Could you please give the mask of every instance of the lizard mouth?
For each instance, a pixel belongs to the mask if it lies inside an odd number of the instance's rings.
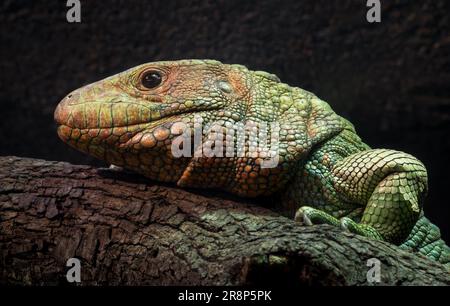
[[[117,147],[127,142],[138,133],[151,125],[156,124],[158,120],[154,120],[149,107],[136,103],[116,101],[84,101],[80,99],[80,94],[76,91],[64,98],[57,106],[54,113],[54,119],[58,125],[57,129],[57,133],[60,139],[72,146],[83,151],[93,146],[100,146]]]
[[[86,151],[87,148],[92,147],[104,146],[112,148],[113,147],[120,149],[127,149],[140,142],[143,134],[154,134],[156,140],[168,137],[169,133],[169,129],[173,122],[181,121],[178,115],[171,115],[154,121],[115,126],[100,126],[84,128],[76,127],[61,123],[58,122],[57,132],[60,139],[76,148]]]
[[[97,145],[101,143],[104,143],[112,145],[125,143],[138,133],[148,127],[150,123],[145,123],[143,124],[138,124],[126,126],[91,128],[82,128],[82,129],[63,124],[58,124],[57,131],[58,135],[63,141],[71,144],[77,147],[77,144],[88,144]]]
[[[67,103],[66,98],[59,103],[54,113],[54,119],[58,125],[63,125],[71,128],[84,129],[101,129],[127,127],[140,124],[148,123],[156,120],[160,118],[160,113],[141,104],[126,102],[112,102],[108,103],[100,102],[88,102],[73,104]]]
[[[104,160],[106,151],[114,151],[119,154],[126,152],[147,152],[151,150],[159,150],[171,143],[171,138],[179,135],[184,132],[176,124],[183,121],[182,114],[197,113],[189,109],[165,110],[149,113],[149,108],[138,103],[117,101],[108,103],[92,102],[73,103],[68,95],[57,107],[54,113],[54,118],[57,124],[57,134],[61,140],[76,149]]]

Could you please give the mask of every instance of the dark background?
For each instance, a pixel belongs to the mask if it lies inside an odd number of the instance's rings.
[[[81,0],[82,22],[70,24],[66,21],[66,1],[1,1],[0,9],[0,155],[14,155],[80,163],[95,163],[92,159],[71,149],[57,138],[53,121],[53,111],[59,100],[72,90],[144,62],[188,58],[212,58],[228,63],[239,63],[256,70],[265,70],[277,74],[284,82],[310,90],[331,104],[335,111],[354,123],[360,136],[371,146],[402,150],[414,155],[424,162],[429,171],[429,194],[425,207],[426,215],[441,228],[446,240],[450,241],[449,206],[450,174],[449,155],[450,143],[450,47],[449,24],[450,0],[416,1],[382,0],[381,23],[370,24],[366,20],[366,0],[248,1],[95,1]]]

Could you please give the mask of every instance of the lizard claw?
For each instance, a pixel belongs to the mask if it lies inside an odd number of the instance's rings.
[[[340,225],[339,224],[339,220],[325,212],[308,206],[303,206],[297,210],[295,215],[294,220],[303,224],[309,226],[316,224],[328,224],[336,226]]]
[[[379,240],[384,240],[380,233],[377,230],[371,226],[363,224],[358,223],[347,217],[344,217],[340,219],[341,228],[345,231],[366,237]]]
[[[117,166],[113,164],[112,163],[109,167],[110,170],[117,171],[123,171],[123,167]]]
[[[306,226],[310,226],[316,224],[327,224],[336,226],[341,228],[343,231],[352,233],[366,237],[368,237],[379,240],[384,240],[380,233],[373,227],[369,225],[365,224],[358,223],[351,219],[352,218],[344,217],[338,219],[320,210],[308,206],[304,206],[297,210],[295,215],[294,220],[299,223]]]
[[[354,232],[354,224],[352,223],[356,223],[354,221],[347,217],[344,217],[340,219],[340,226],[343,231],[348,232]],[[353,231],[351,230],[352,228],[353,230]]]
[[[307,214],[305,214],[304,209],[300,208],[301,209],[298,209],[295,215],[294,219],[297,223],[298,222],[303,225],[309,226],[313,225],[313,224]]]

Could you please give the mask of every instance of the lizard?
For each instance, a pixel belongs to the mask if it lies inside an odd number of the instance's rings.
[[[439,228],[430,222],[423,213],[423,202],[428,190],[427,171],[423,163],[410,154],[390,149],[373,149],[363,142],[350,122],[333,111],[329,104],[309,91],[283,83],[276,75],[262,71],[252,71],[242,65],[221,63],[217,60],[192,60],[162,61],[143,64],[80,88],[70,93],[59,102],[54,113],[59,138],[74,148],[106,162],[141,174],[153,180],[174,183],[181,187],[220,189],[242,197],[260,197],[276,194],[285,212],[303,225],[330,224],[355,234],[395,244],[408,251],[421,254],[450,267],[450,249],[441,238]],[[251,123],[257,130],[270,123],[271,139],[276,144],[272,150],[249,150],[239,154],[223,154],[224,146],[215,148],[216,140],[224,141],[227,149],[249,148],[252,142],[245,134],[240,143],[227,133],[240,123]],[[174,156],[174,147],[191,150],[195,154]],[[277,157],[272,166],[263,166],[269,155]],[[202,126],[200,130],[200,142],[188,142]],[[213,132],[219,125],[224,130]],[[213,147],[216,154],[207,154]]]

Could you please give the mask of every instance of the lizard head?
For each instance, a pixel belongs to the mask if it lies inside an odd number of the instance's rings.
[[[245,67],[236,65],[227,65],[211,60],[183,60],[181,61],[157,62],[144,64],[78,89],[67,95],[57,106],[54,117],[58,125],[58,135],[64,142],[81,151],[112,164],[136,171],[156,180],[174,182],[178,181],[189,163],[190,158],[173,158],[171,151],[172,141],[184,131],[194,127],[194,114],[199,114],[205,122],[220,117],[220,113],[226,107],[244,99],[248,92],[248,87]]]
[[[178,186],[220,188],[241,196],[251,197],[272,193],[282,187],[290,179],[299,160],[305,157],[313,145],[330,137],[342,129],[342,120],[336,116],[327,103],[304,90],[283,84],[276,76],[262,71],[250,71],[242,65],[229,65],[210,60],[183,60],[177,61],[147,63],[78,89],[66,96],[56,108],[54,117],[58,125],[58,135],[65,142],[79,150],[106,162],[132,170],[155,180],[166,182],[176,182]],[[267,131],[266,138],[259,138],[262,129]],[[257,141],[246,132],[258,133]],[[268,156],[270,166],[264,166]]]

